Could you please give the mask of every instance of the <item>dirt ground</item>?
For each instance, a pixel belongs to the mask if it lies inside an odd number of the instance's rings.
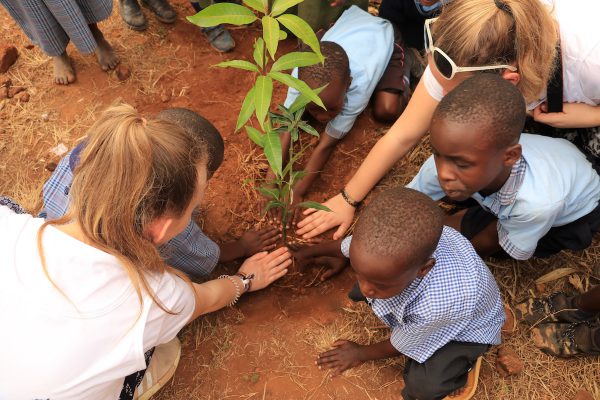
[[[221,55],[212,50],[198,29],[185,21],[182,16],[192,14],[192,8],[181,0],[175,3],[181,18],[169,27],[150,17],[150,29],[143,33],[129,31],[121,23],[116,2],[113,16],[100,26],[131,73],[130,78],[121,83],[115,75],[102,72],[91,55],[82,55],[69,46],[78,76],[77,83],[62,88],[51,83],[52,64],[38,48],[27,49],[28,41],[4,10],[0,10],[0,40],[17,46],[20,54],[18,61],[2,78],[10,78],[14,87],[23,86],[30,95],[29,102],[18,102],[13,99],[0,100],[0,193],[14,198],[31,210],[37,210],[41,186],[51,173],[46,168],[60,158],[51,151],[61,144],[69,148],[83,136],[99,111],[120,98],[150,115],[168,107],[185,107],[193,109],[212,121],[224,136],[226,145],[224,164],[210,182],[201,217],[206,232],[217,241],[235,238],[259,221],[258,198],[246,181],[260,177],[267,164],[245,134],[233,132],[240,105],[252,79],[250,73],[209,67],[223,60],[249,57],[253,39],[260,33],[253,26],[231,30],[238,46],[231,54]],[[384,362],[368,363],[334,379],[314,365],[315,355],[340,337],[366,343],[384,338],[390,333],[364,306],[351,304],[345,295],[355,281],[349,269],[328,282],[318,283],[319,267],[300,275],[291,274],[264,291],[245,296],[238,306],[202,318],[182,331],[183,353],[175,378],[156,396],[160,400],[190,399],[395,399],[402,387],[402,357]],[[541,354],[531,343],[527,327],[520,325],[514,334],[504,338],[524,362],[524,371],[517,376],[502,379],[495,370],[496,348],[486,355],[475,399],[573,399],[578,390],[586,390],[600,400],[600,362],[598,358],[560,360]],[[515,304],[530,295],[559,289],[582,291],[598,282],[600,245],[596,243],[592,248],[579,253],[564,252],[550,259],[527,262],[487,260],[502,289],[506,302]],[[373,122],[368,109],[359,119],[354,129],[337,148],[309,197],[320,202],[336,193],[351,176],[370,149],[388,127]],[[416,149],[381,182],[375,191],[406,183],[429,153],[424,143]],[[569,275],[543,285],[536,285],[534,279],[563,266],[574,268]],[[296,44],[288,38],[281,51],[290,51]],[[217,267],[217,272],[233,271],[235,264]],[[282,101],[286,93],[280,86],[275,95]]]

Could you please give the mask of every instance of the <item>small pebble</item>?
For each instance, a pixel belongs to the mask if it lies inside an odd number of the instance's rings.
[[[115,72],[117,77],[119,81],[124,81],[128,79],[130,77],[131,73],[130,69],[126,66],[122,64],[119,64],[116,69]]]
[[[169,95],[166,91],[162,91],[160,95],[160,98],[163,103],[165,103],[169,101],[170,100],[170,96]]]
[[[45,169],[51,172],[52,172],[56,169],[57,165],[57,163],[55,162],[49,162],[45,165]]]
[[[45,113],[41,114],[41,117],[42,121],[47,122],[49,119],[49,115],[48,113]]]

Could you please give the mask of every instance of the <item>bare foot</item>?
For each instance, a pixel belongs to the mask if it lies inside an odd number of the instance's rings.
[[[54,69],[54,81],[56,84],[65,85],[75,82],[76,78],[75,73],[69,58],[66,52],[58,56],[52,57]]]
[[[506,377],[512,375],[516,375],[520,373],[523,369],[523,363],[513,349],[507,346],[501,346],[498,350],[497,356],[496,367],[497,371],[502,377]]]
[[[98,28],[96,24],[92,24],[90,27],[92,33],[96,41],[98,46],[95,51],[96,56],[98,61],[103,71],[113,70],[118,64],[119,60],[114,51],[112,47],[104,37],[102,33]]]

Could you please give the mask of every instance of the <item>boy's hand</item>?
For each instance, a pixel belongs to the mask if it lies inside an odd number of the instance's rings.
[[[363,346],[348,340],[338,340],[331,345],[335,348],[333,349],[317,355],[316,365],[321,369],[332,369],[332,371],[334,376],[339,375],[348,369],[356,367],[364,362],[363,355]]]
[[[250,291],[256,291],[262,289],[283,276],[288,272],[288,268],[292,263],[290,251],[286,247],[282,247],[270,253],[264,252],[258,253],[248,259],[243,263],[238,272],[242,273],[246,275],[254,274],[254,278],[252,281]]]
[[[244,232],[244,233],[239,240],[240,246],[242,247],[245,257],[251,256],[259,252],[272,250],[277,246],[277,242],[281,236],[278,230],[274,228],[265,228],[258,231],[251,230]]]

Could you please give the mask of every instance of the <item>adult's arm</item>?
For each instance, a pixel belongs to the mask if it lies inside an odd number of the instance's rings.
[[[392,167],[395,163],[403,157],[415,146],[428,130],[434,110],[439,102],[430,96],[421,80],[404,112],[385,135],[375,145],[352,178],[345,187],[346,191],[352,199],[359,201],[365,198],[369,192],[377,183]],[[344,200],[341,195],[337,195],[324,203],[332,212],[319,211],[312,209],[304,211],[306,217],[298,223],[298,229],[297,233],[306,239],[314,237],[334,227],[339,226],[333,237],[334,241],[341,238],[352,222],[354,215],[355,209]]]
[[[247,259],[238,270],[245,275],[254,274],[250,291],[260,290],[286,274],[291,263],[291,255],[286,247],[282,247],[270,253],[265,252],[259,253]],[[216,279],[200,284],[193,284],[195,299],[195,308],[191,318],[190,322],[199,316],[205,314],[218,310],[228,305],[235,299],[238,294],[237,290],[242,290],[243,287],[241,278],[237,276],[232,276],[231,279]]]
[[[594,106],[582,103],[563,103],[563,112],[546,113],[546,104],[542,104],[533,110],[533,114],[534,120],[551,126],[557,128],[587,128],[600,126],[600,106]]]

